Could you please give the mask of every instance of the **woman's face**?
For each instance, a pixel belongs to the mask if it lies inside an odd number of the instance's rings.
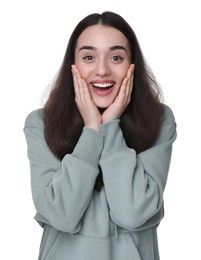
[[[84,30],[78,38],[77,43],[75,50],[75,64],[79,70],[82,77],[86,82],[90,92],[93,100],[97,107],[102,108],[106,108],[112,104],[118,94],[120,88],[123,80],[125,78],[128,69],[131,62],[131,52],[128,40],[120,31],[115,28],[98,24],[89,27]]]

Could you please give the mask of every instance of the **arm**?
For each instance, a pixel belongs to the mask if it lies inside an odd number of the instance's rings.
[[[171,157],[172,145],[176,137],[176,126],[173,114],[170,109],[166,107],[165,112],[165,117],[161,129],[160,135],[157,141],[153,147],[137,155],[133,149],[128,148],[123,137],[119,124],[119,120],[114,120],[102,125],[101,130],[105,136],[105,141],[100,163],[102,169],[105,188],[107,197],[111,212],[111,217],[116,224],[129,230],[138,230],[157,224],[163,216],[163,194],[166,183]]]
[[[28,157],[30,161],[31,173],[31,180],[33,200],[37,211],[44,218],[46,223],[49,223],[57,229],[60,230],[71,233],[78,232],[80,228],[80,220],[84,213],[91,199],[95,183],[98,173],[98,162],[101,154],[103,143],[103,137],[92,129],[85,127],[81,136],[72,154],[67,154],[61,162],[56,158],[49,149],[44,139],[43,122],[39,111],[34,111],[26,119],[24,131],[26,138],[28,149]]]

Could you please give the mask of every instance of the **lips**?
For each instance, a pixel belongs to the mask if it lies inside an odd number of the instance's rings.
[[[92,83],[93,87],[98,88],[104,89],[109,88],[110,88],[114,85],[111,83]]]
[[[113,87],[115,83],[112,81],[93,81],[94,82],[91,82],[92,87],[93,85],[93,91],[96,95],[101,96],[105,96],[109,95],[112,91]]]

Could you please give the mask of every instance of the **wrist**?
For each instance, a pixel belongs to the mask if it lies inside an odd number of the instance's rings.
[[[96,132],[100,132],[100,126],[95,124],[85,124],[85,127],[91,128],[92,129],[96,131]]]
[[[119,117],[118,116],[114,116],[110,115],[111,116],[103,115],[102,118],[102,124],[106,124],[108,122],[115,120],[119,120]]]

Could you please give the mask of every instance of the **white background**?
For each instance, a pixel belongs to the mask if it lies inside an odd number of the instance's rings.
[[[178,137],[175,143],[167,187],[165,193],[165,203],[166,215],[159,228],[159,244],[161,260],[178,260],[201,259],[200,246],[201,218],[200,207],[201,195],[200,191],[201,173],[200,168],[201,154],[200,150],[201,144],[200,138],[201,128],[200,120],[201,56],[201,47],[200,30],[201,19],[199,1],[191,0],[148,1],[143,0],[121,1],[114,0],[92,1],[58,1],[37,0],[33,1],[23,0],[13,1],[6,0],[0,2],[0,115],[0,142],[1,156],[0,191],[1,242],[0,259],[36,260],[38,256],[38,251],[42,230],[33,219],[35,211],[32,203],[28,160],[26,154],[26,145],[23,130],[24,121],[27,114],[42,105],[43,93],[60,66],[70,34],[77,22],[90,13],[108,10],[118,12],[130,23],[137,35],[144,53],[157,78],[161,85],[165,96],[165,102],[171,107],[174,112],[178,126]]]

